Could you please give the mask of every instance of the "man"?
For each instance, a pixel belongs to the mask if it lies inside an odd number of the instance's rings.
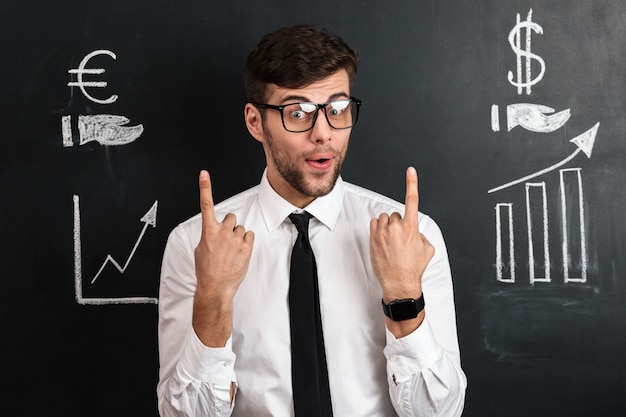
[[[450,268],[442,235],[433,220],[418,212],[417,172],[411,167],[406,172],[406,206],[343,181],[340,176],[352,126],[356,123],[360,102],[349,94],[356,74],[356,54],[339,38],[301,24],[266,35],[248,57],[245,76],[248,100],[243,113],[249,133],[263,145],[267,166],[259,185],[214,206],[209,172],[202,171],[199,180],[201,213],[178,226],[170,235],[163,259],[159,309],[160,382],[157,388],[161,416],[408,416],[458,416],[462,413],[466,380],[460,365]],[[313,276],[311,290],[299,291],[300,275]],[[309,265],[304,273],[296,272],[306,248]],[[305,299],[312,307],[302,309],[295,297],[298,290]],[[304,213],[312,215],[307,226],[297,226]],[[303,360],[302,349],[312,350],[316,356]],[[310,321],[316,328],[303,330],[301,324]]]

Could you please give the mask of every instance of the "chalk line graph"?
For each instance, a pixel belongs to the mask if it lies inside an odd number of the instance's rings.
[[[81,231],[80,214],[80,200],[78,195],[73,195],[73,201],[74,223],[73,227],[74,241],[74,259],[75,281],[75,297],[78,304],[85,305],[128,304],[158,304],[158,299],[154,297],[83,297],[82,253]],[[156,227],[156,217],[158,202],[157,200],[140,220],[145,224],[132,250],[122,267],[109,253],[97,273],[91,281],[92,284],[96,281],[106,266],[110,263],[122,274],[126,271],[139,245],[143,238],[148,226]]]
[[[527,181],[552,171],[566,164],[576,157],[581,151],[590,159],[600,123],[598,122],[593,127],[572,139],[569,141],[577,145],[577,149],[567,157],[561,161],[551,166],[526,176],[488,190],[488,193],[493,193]]]

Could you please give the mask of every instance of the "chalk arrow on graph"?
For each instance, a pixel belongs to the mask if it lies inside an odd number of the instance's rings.
[[[492,193],[526,181],[556,169],[566,164],[582,151],[590,159],[599,126],[599,121],[593,127],[572,139],[569,141],[574,143],[577,147],[577,149],[565,159],[549,167],[537,172],[524,177],[489,190],[488,193]]]
[[[563,126],[570,118],[570,109],[566,109],[557,113],[551,115],[555,110],[547,106],[528,103],[515,103],[507,106],[507,127],[509,132],[518,125],[527,130],[535,132],[544,133],[552,132]]]
[[[123,267],[109,254],[107,256],[101,267],[93,279],[92,278],[91,285],[95,282],[106,266],[109,262],[115,266],[122,275],[128,266],[136,251],[149,225],[156,228],[156,221],[157,209],[158,201],[155,201],[151,208],[146,213],[140,220],[141,222],[145,223],[143,228],[132,250]]]

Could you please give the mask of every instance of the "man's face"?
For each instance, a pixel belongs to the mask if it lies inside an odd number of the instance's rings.
[[[263,144],[266,156],[268,180],[273,188],[286,200],[299,207],[304,207],[316,198],[327,194],[332,190],[339,175],[346,155],[351,129],[335,129],[330,126],[324,114],[319,114],[313,128],[305,132],[294,133],[286,131],[282,124],[280,112],[269,109],[264,112],[261,131],[254,137]],[[284,88],[273,85],[268,87],[267,104],[280,105],[297,102],[326,103],[330,101],[350,98],[349,79],[345,70],[341,70],[325,79],[303,88],[295,89]]]

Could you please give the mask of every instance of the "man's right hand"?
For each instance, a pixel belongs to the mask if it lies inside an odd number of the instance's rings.
[[[196,275],[198,284],[194,300],[193,319],[193,327],[200,340],[209,347],[223,347],[230,336],[232,329],[232,305],[234,296],[247,271],[254,242],[254,233],[237,224],[236,215],[228,214],[220,224],[215,216],[210,177],[208,172],[203,170],[199,177],[199,182],[202,229],[200,241],[194,252]]]

